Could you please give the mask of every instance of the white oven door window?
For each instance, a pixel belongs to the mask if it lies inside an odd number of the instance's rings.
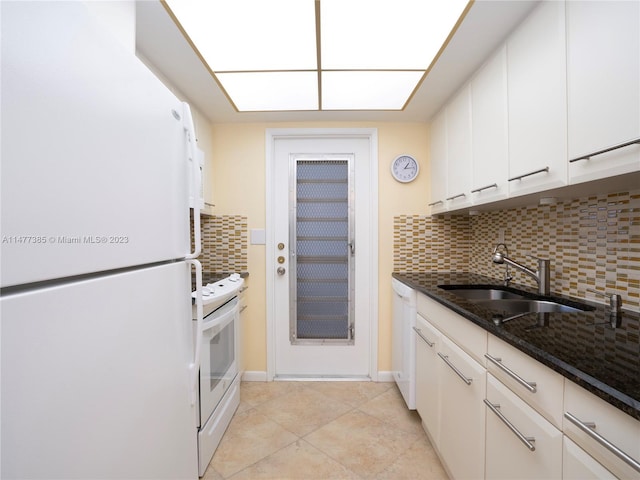
[[[203,335],[202,354],[200,370],[200,411],[201,425],[205,423],[219,402],[237,374],[236,356],[237,348],[237,329],[239,316],[238,301],[235,299],[206,317],[203,326]]]

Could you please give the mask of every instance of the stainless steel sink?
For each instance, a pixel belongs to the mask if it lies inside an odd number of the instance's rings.
[[[581,308],[546,300],[524,299],[519,300],[478,300],[473,303],[509,315],[524,313],[552,313],[556,312],[563,313],[569,313],[585,311],[594,309],[586,305]]]
[[[502,316],[511,318],[518,317],[528,313],[569,313],[594,310],[592,306],[575,303],[569,305],[548,299],[538,298],[532,298],[532,294],[519,293],[496,286],[484,285],[438,285],[443,289],[472,303],[494,311]]]
[[[492,300],[515,299],[522,299],[526,298],[524,295],[502,289],[499,287],[468,287],[460,285],[440,285],[439,287],[461,297],[475,302],[477,300]]]

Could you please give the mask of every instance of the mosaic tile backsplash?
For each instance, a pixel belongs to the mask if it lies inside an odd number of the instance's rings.
[[[464,216],[441,217],[411,216],[394,216],[394,272],[429,271],[467,271],[470,259],[470,253],[471,231],[468,217]]]
[[[476,216],[427,217],[423,216],[399,216],[394,218],[394,272],[426,270],[453,271],[469,271],[497,278],[503,278],[505,266],[492,264],[491,253],[499,238],[504,238],[511,258],[534,269],[537,262],[528,255],[551,259],[551,291],[605,303],[603,298],[588,292],[587,288],[622,296],[623,308],[640,311],[640,189],[634,191],[600,195],[559,202],[555,205],[523,207],[492,212],[484,212]],[[536,287],[536,281],[511,267],[515,282]]]
[[[202,252],[199,258],[205,272],[248,272],[248,224],[247,217],[238,215],[221,215],[219,216],[201,216]]]

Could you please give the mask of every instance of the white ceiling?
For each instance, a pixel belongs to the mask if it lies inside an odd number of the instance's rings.
[[[508,34],[530,11],[538,1],[528,0],[476,0],[444,52],[433,67],[407,107],[402,111],[320,111],[298,112],[236,112],[216,82],[190,46],[158,0],[136,2],[136,41],[138,54],[179,90],[184,97],[213,123],[255,122],[331,121],[428,122],[444,103],[483,62]]]

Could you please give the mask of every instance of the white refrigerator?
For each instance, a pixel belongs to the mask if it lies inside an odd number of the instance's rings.
[[[188,106],[180,101],[79,2],[0,2],[1,30],[1,193],[0,322],[1,413],[0,478],[83,479],[198,479],[191,295],[192,253],[189,220],[188,166],[195,150],[195,138]]]

